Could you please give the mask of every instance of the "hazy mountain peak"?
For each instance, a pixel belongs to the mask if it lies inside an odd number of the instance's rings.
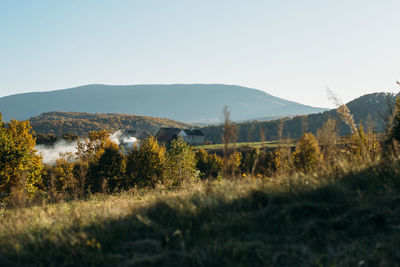
[[[236,120],[246,120],[251,118],[260,117],[294,115],[323,112],[325,109],[312,107],[275,97],[263,91],[236,85],[214,84],[172,84],[166,85],[158,84],[124,85],[89,84],[72,88],[52,91],[20,94],[0,98],[0,110],[5,120],[15,119],[22,120],[50,111],[67,111],[98,113],[119,113],[161,117],[188,122],[217,122],[222,119],[221,115],[223,107],[227,105],[231,112],[231,119]]]

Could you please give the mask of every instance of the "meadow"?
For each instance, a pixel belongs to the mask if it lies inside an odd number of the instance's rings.
[[[131,190],[124,193],[111,195],[97,194],[86,199],[1,211],[0,228],[0,247],[2,264],[13,266],[193,266],[396,266],[400,261],[398,246],[400,239],[400,162],[395,160],[388,163],[375,164],[346,172],[339,176],[298,175],[279,179],[236,178],[187,184],[174,190],[161,187],[151,190]]]
[[[276,148],[282,146],[294,147],[297,140],[285,140],[287,141],[275,140],[277,141],[247,142],[242,142],[232,143],[228,145],[228,148],[230,149],[239,148],[237,149],[248,148]],[[209,150],[221,150],[224,148],[224,144],[204,144],[206,145],[196,146],[193,148],[196,150],[202,149]]]

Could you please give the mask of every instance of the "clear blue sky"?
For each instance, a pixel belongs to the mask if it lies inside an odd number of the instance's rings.
[[[338,0],[332,1],[308,0],[250,0],[246,1],[224,0],[65,0],[0,0],[0,96],[32,91],[41,91],[66,88],[93,83],[113,84],[186,83],[221,83],[241,85],[261,89],[276,96],[316,106],[333,107],[327,97],[325,88],[329,87],[345,102],[366,93],[381,91],[398,91],[395,81],[400,79],[400,0]]]

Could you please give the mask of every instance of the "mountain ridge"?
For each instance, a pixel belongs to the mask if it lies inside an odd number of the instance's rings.
[[[231,111],[232,120],[246,120],[256,117],[295,115],[323,112],[327,109],[313,107],[273,96],[261,90],[235,85],[213,84],[168,84],[116,85],[93,84],[70,88],[43,92],[35,92],[12,95],[0,98],[0,111],[7,122],[12,118],[22,120],[52,111],[100,113],[117,113],[158,117],[164,117],[183,122],[217,122],[222,120],[222,109],[226,104]]]

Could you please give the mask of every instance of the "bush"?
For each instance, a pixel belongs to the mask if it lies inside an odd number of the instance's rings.
[[[63,154],[57,159],[55,164],[51,171],[50,176],[50,182],[48,186],[48,190],[52,190],[62,194],[63,196],[67,197],[78,196],[79,192],[79,182],[76,178],[74,174],[74,167],[73,156],[70,152],[66,154]]]
[[[227,166],[225,167],[227,172],[226,171],[226,175],[230,175],[234,176],[238,174],[239,174],[240,170],[241,160],[242,160],[242,156],[241,152],[237,151],[235,151],[229,155],[227,162]]]
[[[371,129],[366,133],[365,132],[363,126],[360,124],[357,130],[350,138],[350,153],[351,157],[350,160],[358,163],[369,162],[376,159],[380,152],[381,147],[379,141],[378,143],[377,137],[375,133],[373,133]]]
[[[110,175],[110,171],[113,172],[116,170],[104,170],[108,167],[113,166],[114,162],[105,163],[106,156],[112,159],[113,155],[113,153],[118,152],[119,148],[118,145],[110,140],[110,132],[104,131],[90,132],[87,139],[82,142],[78,142],[77,151],[76,153],[77,159],[75,166],[75,173],[76,177],[80,177],[80,181],[81,187],[87,190],[91,190],[93,192],[100,192],[105,178],[110,178],[103,175]],[[103,156],[107,150],[108,154],[103,157]],[[113,159],[115,159],[119,156],[115,156]]]
[[[242,160],[240,168],[242,172],[242,173],[253,174],[254,174],[258,162],[261,155],[259,149],[255,148],[251,148],[253,149],[249,149],[249,151],[243,153]]]
[[[195,155],[196,163],[196,167],[198,171],[199,169],[199,175],[201,179],[216,178],[221,174],[223,166],[223,162],[222,158],[215,154],[210,154],[208,153],[203,149],[196,151]]]
[[[147,187],[155,187],[156,184],[161,181],[165,174],[166,152],[165,147],[158,144],[157,140],[153,137],[150,137],[141,142],[139,147],[135,146],[129,153],[127,159],[127,181],[128,185],[132,186]]]
[[[315,169],[322,161],[322,157],[318,143],[315,137],[312,133],[305,133],[299,141],[293,154],[293,162],[296,169],[298,171],[305,173],[309,172]]]
[[[100,156],[99,160],[90,164],[87,176],[88,176],[88,181],[91,186],[92,192],[105,192],[107,188],[112,192],[119,188],[126,188],[125,173],[125,169],[126,167],[125,162],[124,155],[120,153],[118,147],[110,146],[105,148],[104,153]]]
[[[191,147],[184,142],[183,138],[180,137],[171,141],[170,148],[167,153],[166,162],[166,172],[164,178],[164,183],[168,185],[176,186],[181,185],[185,181],[199,177],[198,176],[198,172],[196,169],[196,162],[195,155]]]
[[[258,158],[255,166],[254,173],[256,175],[260,175],[265,177],[269,177],[272,176],[277,173],[279,166],[275,165],[280,162],[279,161],[279,154],[277,159],[276,155],[277,157],[276,151],[269,151],[263,150],[259,153]]]

